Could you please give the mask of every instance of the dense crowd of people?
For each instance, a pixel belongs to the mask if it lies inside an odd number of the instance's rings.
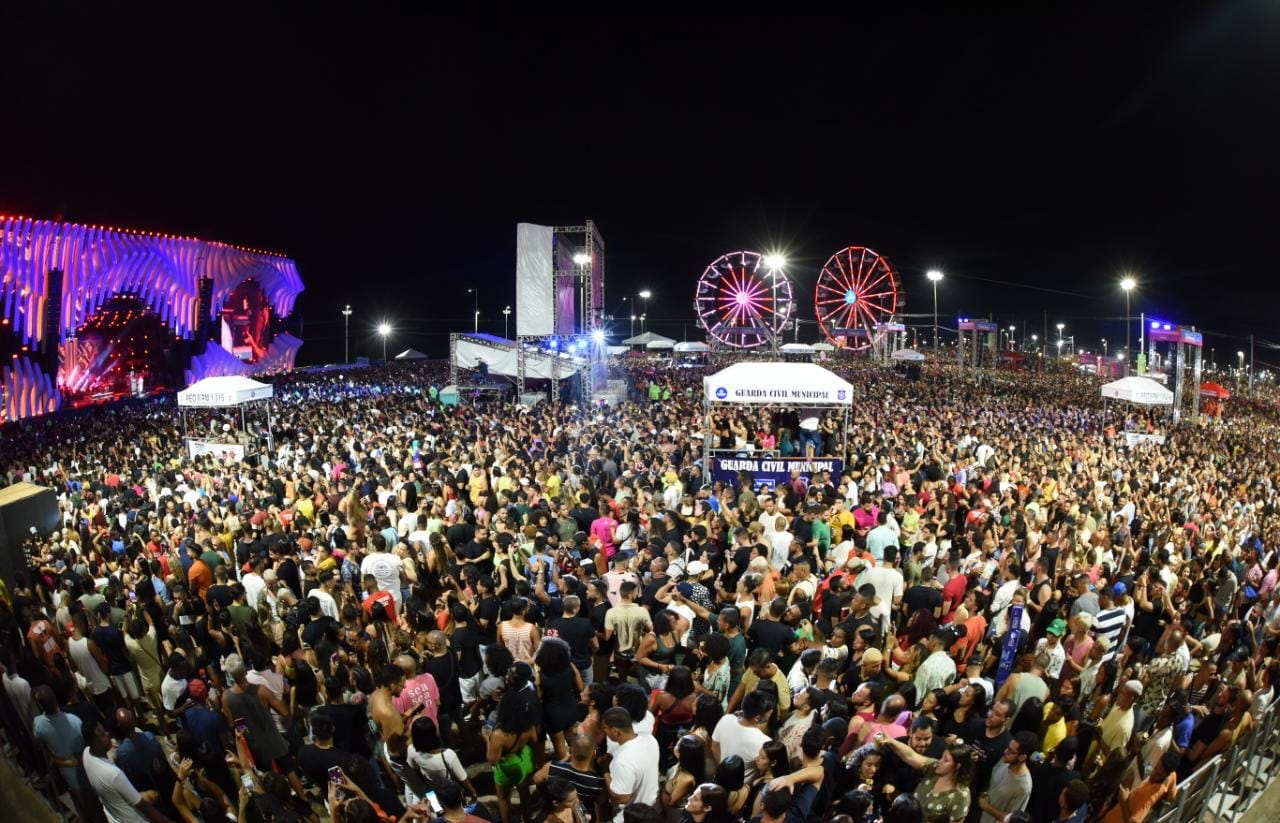
[[[1153,414],[1100,406],[1095,380],[1069,372],[970,376],[931,366],[915,381],[866,364],[834,367],[855,387],[850,421],[778,407],[726,408],[704,418],[699,371],[642,361],[627,367],[632,400],[617,407],[440,405],[441,363],[276,377],[271,448],[257,431],[258,458],[241,464],[186,458],[173,398],[88,410],[10,428],[0,441],[3,482],[31,481],[58,492],[60,526],[29,540],[30,570],[0,592],[3,733],[89,820],[400,820],[829,821],[1142,823],[1196,768],[1251,732],[1280,689],[1277,504],[1280,440],[1273,413],[1256,403],[1199,426],[1169,426]],[[844,470],[769,486],[745,471],[732,482],[712,482],[701,455],[708,436],[715,447],[747,452],[838,455]],[[1162,431],[1165,443],[1126,446],[1117,431]]]

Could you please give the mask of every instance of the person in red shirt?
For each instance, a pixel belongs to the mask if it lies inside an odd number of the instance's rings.
[[[946,616],[943,622],[948,622],[955,611],[963,602],[971,580],[976,580],[979,573],[978,565],[973,565],[963,574],[957,574],[952,577],[943,588],[944,612]]]
[[[32,653],[47,667],[52,670],[57,670],[54,661],[58,654],[67,655],[62,646],[62,640],[51,621],[37,616],[32,606],[26,604],[22,609],[22,620],[29,626],[26,637]]]

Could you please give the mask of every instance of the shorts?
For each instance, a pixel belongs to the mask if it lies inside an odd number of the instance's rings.
[[[802,452],[806,444],[811,442],[816,452],[821,452],[822,448],[822,437],[819,431],[800,428],[799,431],[799,447]]]
[[[479,699],[479,689],[483,676],[483,670],[468,678],[459,678],[459,685],[462,702],[464,707],[468,706]]]
[[[513,787],[522,785],[533,772],[532,755],[531,747],[527,744],[519,751],[505,756],[493,767],[493,776],[496,787]]]
[[[122,674],[109,676],[112,682],[113,682],[120,697],[131,700],[141,700],[141,694],[136,676],[134,672],[127,672]]]

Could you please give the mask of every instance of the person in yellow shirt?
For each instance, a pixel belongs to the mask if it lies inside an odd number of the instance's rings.
[[[851,527],[855,525],[853,516],[848,510],[846,502],[842,498],[838,498],[835,503],[833,513],[829,516],[828,521],[831,531],[833,542],[839,542],[839,537],[842,533],[842,528],[847,525]]]
[[[1044,732],[1041,750],[1045,755],[1050,755],[1067,735],[1066,714],[1070,712],[1074,705],[1074,699],[1066,695],[1055,702],[1046,703],[1043,708]]]
[[[546,480],[545,486],[546,496],[553,501],[559,498],[561,490],[561,481],[559,469],[554,469]]]
[[[308,522],[313,523],[315,519],[315,506],[314,502],[310,497],[302,496],[295,502],[295,507],[299,514],[306,518]]]

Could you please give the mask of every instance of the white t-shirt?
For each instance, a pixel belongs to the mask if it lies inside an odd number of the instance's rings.
[[[646,714],[642,720],[633,723],[633,729],[637,735],[644,736],[652,736],[656,723],[656,718],[652,713],[646,710]],[[607,753],[612,756],[620,746],[613,741],[606,738]]]
[[[735,754],[741,757],[746,767],[746,780],[750,781],[756,776],[755,759],[762,746],[771,739],[768,734],[753,726],[742,726],[736,713],[723,716],[713,731],[712,740],[719,746],[721,762]]]
[[[336,602],[332,596],[322,588],[317,587],[308,594],[308,597],[313,597],[319,602],[323,614],[334,620],[340,620],[340,614]]]
[[[659,764],[660,750],[656,739],[651,735],[639,735],[616,748],[610,765],[611,789],[614,794],[631,796],[631,803],[651,805],[657,803],[659,788]],[[624,818],[623,809],[619,810],[613,821],[620,823]]]
[[[400,574],[402,563],[399,557],[389,552],[373,552],[364,558],[361,565],[361,575],[371,575],[376,579],[379,590],[391,593],[399,610],[401,598]]]
[[[146,823],[147,819],[136,808],[142,797],[120,768],[105,757],[96,757],[87,746],[82,755],[82,761],[90,784],[103,804],[109,823]]]
[[[895,568],[883,566],[876,566],[866,570],[861,576],[859,583],[864,584],[869,583],[875,587],[877,595],[884,604],[892,606],[893,599],[903,597],[904,582],[902,573]]]
[[[419,752],[410,744],[407,755],[407,762],[430,780],[434,784],[441,784],[450,779],[461,783],[467,779],[468,775],[457,754],[451,749],[446,749],[437,754]]]

